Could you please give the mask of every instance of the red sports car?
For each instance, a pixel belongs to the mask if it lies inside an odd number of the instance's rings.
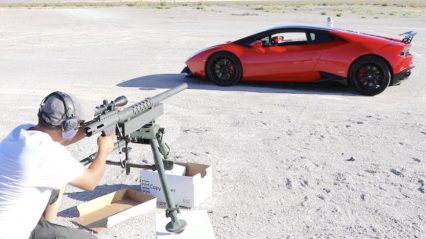
[[[222,86],[234,85],[241,81],[269,81],[292,82],[316,82],[326,80],[341,80],[350,85],[358,92],[365,95],[375,95],[381,93],[390,85],[396,85],[409,76],[413,67],[413,57],[410,53],[411,41],[416,33],[412,32],[403,33],[403,40],[360,33],[332,28],[326,28],[306,26],[285,26],[267,30],[235,41],[207,48],[191,57],[186,61],[186,66],[182,72],[188,76],[192,76],[209,79],[215,83]]]

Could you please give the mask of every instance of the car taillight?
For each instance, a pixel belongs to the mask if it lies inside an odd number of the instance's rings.
[[[410,54],[410,47],[405,47],[404,50],[399,54],[402,56],[409,56]]]

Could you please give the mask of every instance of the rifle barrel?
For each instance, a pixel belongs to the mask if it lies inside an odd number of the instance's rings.
[[[130,106],[121,112],[120,113],[120,122],[124,122],[122,120],[132,119],[140,114],[145,112],[156,106],[164,100],[174,95],[187,88],[189,86],[185,83],[183,83],[183,84],[152,97],[149,97],[141,101]]]
[[[174,95],[188,88],[188,86],[186,83],[182,83],[184,84],[181,84],[176,87],[159,94],[151,98],[152,101],[154,106],[173,95]]]

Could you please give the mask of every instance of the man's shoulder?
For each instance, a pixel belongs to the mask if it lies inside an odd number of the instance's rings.
[[[35,125],[27,124],[21,124],[14,128],[7,136],[3,138],[0,144],[1,145],[3,145],[16,142],[21,140],[22,139],[21,134],[23,131],[24,130],[28,129],[34,126]]]
[[[15,127],[12,131],[13,132],[18,132],[22,130],[27,130],[35,126],[36,125],[32,124],[26,123],[28,124],[21,124]]]
[[[21,138],[21,134],[27,131],[36,125],[30,124],[22,124],[17,126],[5,137],[5,141],[7,139],[17,139]]]
[[[0,148],[6,148],[10,149],[18,147],[19,148],[28,150],[43,149],[58,150],[60,151],[65,150],[65,147],[54,141],[52,139],[49,135],[43,132],[36,130],[30,129],[35,126],[31,124],[22,124],[13,129],[9,135],[4,138],[0,144]]]

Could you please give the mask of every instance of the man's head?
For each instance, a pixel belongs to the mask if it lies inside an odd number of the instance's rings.
[[[43,99],[40,105],[38,114],[39,120],[39,125],[55,130],[59,130],[63,133],[61,135],[63,140],[68,140],[73,138],[76,134],[80,125],[80,123],[87,119],[87,115],[79,101],[73,96],[63,92],[57,91],[50,94]]]

